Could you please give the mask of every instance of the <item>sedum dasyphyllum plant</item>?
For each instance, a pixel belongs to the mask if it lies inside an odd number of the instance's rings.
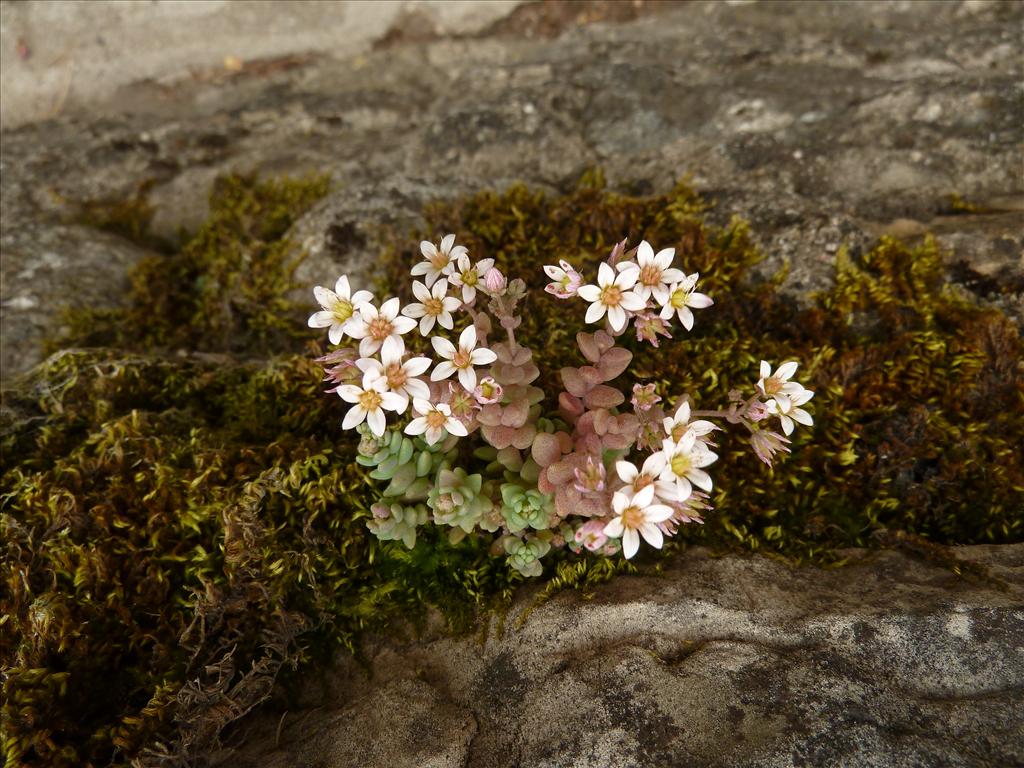
[[[774,370],[763,360],[751,393],[730,392],[724,409],[695,411],[682,393],[667,412],[653,383],[627,382],[629,400],[619,384],[633,357],[615,341],[632,327],[638,340],[657,345],[677,321],[688,332],[694,325],[694,310],[712,306],[712,299],[696,290],[699,276],[673,267],[674,249],[655,250],[645,241],[627,252],[625,240],[616,246],[591,285],[565,261],[544,268],[551,280],[545,291],[562,300],[580,299],[587,304],[585,320],[603,327],[576,337],[585,364],[561,368],[562,391],[556,403],[546,402],[531,351],[516,341],[526,286],[521,279],[507,280],[487,258],[475,263],[450,233],[437,244],[421,242],[424,261],[412,267],[414,303],[401,307],[397,297],[376,305],[369,291],[352,292],[347,277],[340,276],[333,291],[317,286],[313,292],[322,309],[308,318],[310,327],[327,328],[335,349],[321,359],[332,391],[351,404],[341,426],[361,433],[358,461],[379,484],[380,499],[373,506],[369,529],[382,540],[399,540],[414,548],[418,529],[429,522],[446,528],[453,543],[467,536],[488,536],[493,550],[526,577],[541,574],[541,558],[556,547],[634,557],[642,539],[657,549],[682,524],[703,522],[713,481],[706,469],[716,461],[714,419],[744,428],[754,453],[768,465],[787,445],[796,424],[812,425],[812,417],[802,408],[814,394],[792,379],[798,363],[787,361]],[[430,348],[426,356],[407,350],[406,340],[412,348]]]

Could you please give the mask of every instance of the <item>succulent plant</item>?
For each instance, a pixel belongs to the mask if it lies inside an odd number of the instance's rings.
[[[507,561],[510,566],[527,577],[535,577],[540,575],[543,569],[540,560],[551,548],[551,544],[546,540],[536,537],[529,537],[525,540],[512,536],[504,538],[503,547],[508,556]]]
[[[502,512],[509,530],[514,533],[529,528],[537,530],[543,530],[549,528],[550,514],[553,509],[553,501],[551,496],[534,489],[527,489],[520,485],[510,483],[506,483],[501,486]]]
[[[415,546],[417,534],[416,527],[427,522],[428,516],[428,511],[425,505],[419,504],[404,506],[399,503],[378,502],[371,507],[373,517],[367,524],[368,529],[381,540],[395,540],[402,541],[407,548],[411,549]]]
[[[469,475],[461,468],[450,469],[446,466],[442,466],[427,497],[427,504],[433,512],[433,520],[436,524],[457,527],[466,533],[471,532],[481,520],[482,516],[491,511],[493,503],[487,494],[482,475],[478,474]]]
[[[360,465],[373,468],[368,474],[373,479],[391,481],[381,494],[384,498],[397,497],[407,501],[421,500],[425,498],[430,486],[430,479],[444,460],[443,446],[429,446],[421,438],[411,438],[396,430],[391,430],[380,438],[373,436],[366,425],[361,425],[359,429],[362,435],[356,460]]]

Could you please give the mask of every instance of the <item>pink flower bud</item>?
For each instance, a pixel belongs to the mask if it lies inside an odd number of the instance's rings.
[[[496,268],[492,267],[486,274],[484,279],[485,287],[488,293],[492,295],[500,295],[505,291],[507,284],[506,277]]]

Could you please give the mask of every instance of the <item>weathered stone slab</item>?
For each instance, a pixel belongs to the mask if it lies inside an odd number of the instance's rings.
[[[521,596],[500,634],[493,620],[489,637],[448,638],[439,633],[414,642],[378,641],[366,646],[372,662],[368,671],[343,658],[333,676],[308,682],[306,710],[288,712],[278,734],[278,713],[265,713],[241,728],[251,741],[221,763],[239,768],[462,765],[470,768],[692,766],[1012,766],[1024,761],[1024,545],[958,548],[961,558],[987,566],[994,581],[968,581],[943,568],[893,552],[850,552],[852,565],[834,570],[792,569],[763,557],[710,557],[700,549],[683,552],[660,576],[622,577],[597,589],[590,599],[564,593],[518,622],[532,597]]]

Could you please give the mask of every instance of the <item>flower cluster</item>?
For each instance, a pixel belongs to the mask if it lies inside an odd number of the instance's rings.
[[[445,528],[454,543],[468,536],[486,536],[514,569],[530,577],[542,571],[541,559],[555,547],[633,558],[643,540],[656,549],[683,524],[702,523],[714,484],[708,470],[717,459],[715,419],[746,428],[754,454],[770,466],[776,453],[785,452],[795,425],[814,423],[804,407],[814,394],[793,379],[798,363],[786,362],[775,368],[763,360],[751,395],[731,391],[726,409],[695,411],[686,395],[676,395],[671,412],[654,383],[631,382],[630,398],[616,385],[632,362],[632,353],[615,343],[632,325],[638,340],[657,346],[676,322],[688,332],[695,323],[694,310],[712,306],[712,298],[696,290],[700,275],[674,267],[674,249],[655,250],[645,240],[630,251],[620,242],[590,284],[565,259],[544,268],[552,282],[545,289],[557,299],[587,301],[585,321],[602,327],[576,337],[585,364],[560,369],[563,390],[552,404],[534,383],[540,375],[531,351],[515,339],[526,291],[522,279],[508,280],[489,258],[477,261],[449,234],[438,243],[421,242],[422,261],[411,268],[414,302],[402,307],[396,297],[377,304],[367,290],[352,293],[347,276],[339,278],[333,291],[319,286],[313,290],[321,309],[309,318],[310,327],[327,328],[330,342],[338,347],[320,359],[332,392],[351,405],[341,426],[361,433],[358,460],[382,486],[368,528],[380,538],[415,546],[417,527],[430,523]],[[429,350],[421,356],[406,349],[406,336],[416,330],[424,339],[409,346]],[[783,434],[772,431],[776,419]]]

